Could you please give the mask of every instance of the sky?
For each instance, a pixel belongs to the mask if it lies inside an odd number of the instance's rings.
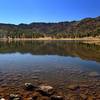
[[[100,16],[100,0],[0,0],[0,23],[11,23],[16,24],[23,23],[40,22],[55,22],[68,21],[79,20],[83,18],[90,17],[95,17]]]

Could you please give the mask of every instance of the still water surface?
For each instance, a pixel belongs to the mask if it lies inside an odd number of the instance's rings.
[[[100,45],[90,44],[85,44],[80,42],[70,41],[23,41],[17,42],[19,41],[16,42],[0,42],[0,85],[3,86],[3,85],[6,86],[18,87],[22,86],[25,82],[40,83],[46,83],[62,89],[68,84],[75,82],[81,83],[82,82],[92,80],[88,73],[94,72],[98,72],[96,73],[100,74]]]

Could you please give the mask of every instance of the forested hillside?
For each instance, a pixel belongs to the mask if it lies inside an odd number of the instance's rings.
[[[100,36],[100,17],[95,17],[97,18],[86,18],[79,21],[75,21],[67,22],[69,21],[64,22],[54,23],[38,23],[22,24],[17,25],[11,24],[5,24],[1,23],[0,26],[0,38],[5,38],[3,37],[7,38],[11,37],[12,38],[35,38],[44,37],[61,38],[73,38],[80,37],[78,38],[93,36],[93,37]]]

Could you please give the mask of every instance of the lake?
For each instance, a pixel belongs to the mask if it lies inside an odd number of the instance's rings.
[[[29,82],[36,84],[48,84],[54,86],[57,90],[62,91],[66,93],[68,92],[67,87],[69,85],[74,83],[75,84],[88,84],[92,86],[93,85],[92,89],[95,91],[99,92],[100,88],[96,87],[94,87],[95,83],[100,85],[100,76],[99,78],[100,70],[100,45],[90,44],[83,43],[79,41],[11,41],[5,42],[1,41],[0,44],[0,92],[1,94],[5,94],[14,92],[18,91],[16,92],[24,91],[20,88],[22,87],[24,83]]]

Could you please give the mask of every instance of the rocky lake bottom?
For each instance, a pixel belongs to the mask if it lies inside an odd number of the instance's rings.
[[[87,73],[81,72],[71,72],[70,75],[68,72],[67,77],[68,75],[68,79],[65,80],[65,82],[62,82],[63,79],[58,81],[59,80],[51,81],[43,80],[39,80],[35,77],[34,77],[31,79],[26,76],[25,77],[21,77],[24,76],[20,74],[16,75],[11,74],[9,75],[5,73],[6,75],[1,78],[0,79],[0,96],[6,100],[100,100],[100,77],[98,73],[94,72]],[[53,93],[51,92],[53,94],[48,95],[49,93],[48,91],[41,93],[40,91],[36,90],[31,87],[30,86],[28,91],[28,89],[25,89],[25,84],[28,84],[28,82],[34,86],[32,87],[44,86],[48,86],[53,88]],[[16,95],[19,97],[22,97],[19,99],[9,99],[11,94]],[[58,98],[58,99],[56,98],[52,99],[52,96],[60,96],[61,98],[62,99]],[[1,77],[3,75],[1,74],[0,74]],[[58,78],[60,78],[59,75]],[[87,75],[88,73],[88,77]],[[78,74],[75,74],[76,73]],[[74,78],[75,77],[77,78]],[[33,98],[35,99],[32,99]]]

